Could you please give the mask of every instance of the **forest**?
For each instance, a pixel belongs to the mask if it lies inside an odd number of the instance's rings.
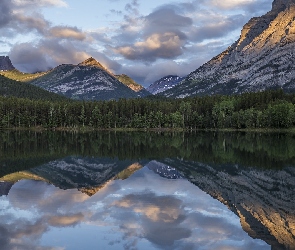
[[[215,95],[217,96],[196,97],[181,99],[164,99],[155,97],[132,99],[125,99],[106,101],[76,101],[65,99],[48,100],[36,99],[30,99],[0,96],[0,129],[25,128],[39,127],[49,129],[62,128],[67,129],[86,128],[88,127],[96,129],[126,129],[130,128],[139,129],[182,129],[187,130],[210,129],[222,129],[226,128],[237,129],[268,128],[290,128],[295,126],[295,94],[289,94],[285,93],[281,90],[269,90],[264,92],[252,93],[247,93],[239,95],[227,96]]]

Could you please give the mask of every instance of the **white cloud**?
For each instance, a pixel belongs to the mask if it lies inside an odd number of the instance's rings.
[[[224,1],[216,0],[210,0],[211,4],[217,7],[225,9],[231,9],[239,7],[240,9],[243,6],[252,4],[257,2],[257,0],[222,0]]]
[[[39,6],[41,7],[50,6],[67,7],[68,7],[68,5],[65,1],[61,0],[12,0],[12,1],[16,6],[21,7]]]
[[[72,39],[79,40],[81,41],[86,39],[87,37],[87,35],[83,32],[77,28],[75,27],[56,26],[54,27],[53,27],[49,30],[49,34],[53,37],[64,39]]]

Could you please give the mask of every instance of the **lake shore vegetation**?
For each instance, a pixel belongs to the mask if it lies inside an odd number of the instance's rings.
[[[170,129],[174,130],[225,129],[241,130],[246,129],[254,130],[269,129],[289,129],[295,127],[295,94],[289,94],[285,93],[281,90],[274,90],[255,93],[247,93],[239,95],[225,96],[220,95],[179,99],[146,98],[113,100],[109,101],[84,101],[62,100],[53,101],[43,100],[39,100],[11,97],[0,96],[0,129],[30,128],[45,129],[56,129],[67,130],[80,128],[91,129],[115,129],[122,130],[143,129],[156,129],[161,130]]]

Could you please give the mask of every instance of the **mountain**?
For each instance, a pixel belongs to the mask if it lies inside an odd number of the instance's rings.
[[[94,58],[90,58],[85,61],[77,65],[68,64],[64,64],[57,67],[38,78],[30,81],[30,83],[54,93],[60,94],[73,99],[86,100],[106,100],[124,98],[136,98],[138,97],[137,93],[132,90],[116,79],[114,75],[109,72],[98,62]]]
[[[224,166],[185,161],[173,159],[166,159],[163,163],[176,168],[190,181],[207,193],[225,205],[238,216],[240,217],[240,222],[244,230],[253,238],[262,239],[276,250],[295,250],[295,216],[294,218],[295,205],[294,201],[295,197],[294,191],[295,187],[295,167],[287,167],[280,170],[267,170],[252,168],[246,168],[237,164]],[[235,169],[234,173],[231,169]]]
[[[169,179],[179,179],[184,178],[180,173],[179,171],[174,168],[171,167],[165,164],[163,164],[157,161],[153,160],[154,161],[150,161],[146,166],[147,168],[151,170],[155,173],[164,178]]]
[[[144,87],[137,83],[131,78],[128,76],[124,74],[120,74],[122,75],[115,75],[116,78],[125,85],[134,91],[138,94],[138,97],[144,97],[150,95],[151,93],[144,88]]]
[[[143,167],[140,163],[126,160],[127,161],[118,161],[106,158],[80,157],[70,156],[57,160],[51,161],[43,165],[27,170],[13,173],[0,178],[0,195],[7,195],[13,184],[23,179],[27,179],[44,181],[65,190],[70,189],[77,189],[90,196],[94,195],[98,191],[106,185],[110,181],[118,179],[124,180]]]
[[[295,92],[295,0],[275,0],[272,5],[272,10],[260,17],[252,18],[243,28],[239,39],[226,50],[190,74],[178,85],[172,89],[164,92],[164,96],[182,98],[187,96],[221,94],[231,94],[254,91],[261,91],[266,89],[281,88],[286,91],[291,92]]]
[[[69,156],[55,161],[48,162],[48,163],[32,169],[25,171],[37,176],[46,180],[56,186],[62,189],[75,189],[99,187],[113,178],[122,171],[125,170],[135,162],[131,161],[117,161],[112,159],[106,158],[80,157],[73,156]]]
[[[0,56],[0,71],[14,70],[15,69],[11,62],[10,58],[7,56]]]
[[[154,95],[165,91],[174,87],[180,83],[184,78],[174,75],[168,75],[156,81],[147,88],[147,92],[148,91]]]
[[[0,75],[2,75],[8,78],[13,80],[25,82],[30,81],[41,76],[45,74],[47,72],[35,73],[25,73],[21,72],[14,67],[8,56],[0,56]]]
[[[50,92],[36,86],[30,85],[32,84],[17,81],[13,80],[10,79],[1,75],[0,76],[0,96],[8,97],[12,97],[25,98],[37,100],[59,101],[60,101],[66,100],[66,98],[60,95],[53,93]]]

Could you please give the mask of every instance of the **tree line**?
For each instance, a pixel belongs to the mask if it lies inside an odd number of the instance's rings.
[[[192,130],[197,129],[208,129],[231,128],[235,129],[254,128],[289,128],[295,126],[295,94],[287,94],[280,90],[276,90],[230,96],[215,96],[197,97],[182,99],[143,98],[135,99],[124,99],[108,101],[82,101],[62,100],[52,101],[27,99],[11,97],[0,97],[0,128],[40,127],[47,128],[55,128],[62,127],[66,128],[91,127],[99,129],[130,128],[144,129],[179,128]]]

